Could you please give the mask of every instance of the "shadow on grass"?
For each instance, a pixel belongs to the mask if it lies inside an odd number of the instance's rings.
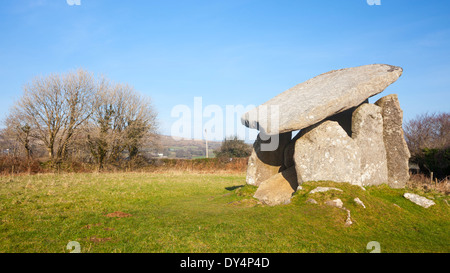
[[[244,187],[244,185],[238,185],[240,186],[225,187],[226,190],[231,191],[236,190],[236,189]]]

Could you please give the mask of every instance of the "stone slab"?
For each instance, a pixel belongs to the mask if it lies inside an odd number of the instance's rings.
[[[270,135],[293,131],[302,129],[317,123],[329,117],[361,104],[368,98],[381,92],[388,86],[397,80],[402,75],[402,68],[384,64],[374,64],[331,71],[320,75],[297,85],[287,90],[261,105],[244,114],[241,118],[241,122],[247,127],[257,129]]]

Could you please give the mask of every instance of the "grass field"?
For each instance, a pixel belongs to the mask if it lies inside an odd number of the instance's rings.
[[[259,204],[251,197],[256,188],[245,185],[245,174],[143,173],[117,173],[95,174],[52,174],[25,176],[0,176],[0,252],[70,252],[65,248],[70,241],[80,242],[82,252],[271,252],[352,252],[365,253],[367,244],[371,241],[380,242],[381,252],[450,252],[450,216],[449,197],[435,192],[419,194],[435,199],[436,205],[426,209],[414,204],[402,197],[406,189],[395,190],[385,186],[377,187],[368,187],[366,191],[356,186],[326,182],[303,183],[304,190],[297,192],[289,205],[270,207]],[[338,196],[351,212],[353,224],[347,228],[344,224],[347,215],[345,211],[324,205],[324,201]],[[344,192],[332,191],[313,195],[319,204],[311,204],[304,202],[310,197],[306,192],[320,185],[340,187]],[[366,210],[352,200],[358,196],[366,205]]]

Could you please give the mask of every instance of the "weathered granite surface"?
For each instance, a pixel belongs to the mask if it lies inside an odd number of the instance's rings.
[[[274,139],[263,140],[260,133],[254,143],[252,152],[249,158],[247,172],[246,180],[247,184],[258,186],[265,180],[269,179],[272,176],[283,170],[284,154],[285,147],[291,140],[291,132],[278,135],[278,143],[275,150],[271,151],[266,151],[263,146],[270,143]]]
[[[388,183],[388,173],[385,147],[383,139],[383,119],[381,113],[381,108],[373,104],[366,103],[361,105],[354,111],[352,119],[352,137],[358,147],[361,167],[361,181],[363,186],[370,185],[377,185],[385,183]]]
[[[402,75],[402,68],[384,64],[374,64],[331,71],[320,75],[297,85],[287,90],[261,105],[244,114],[241,118],[241,123],[250,128],[254,128],[263,131],[268,134],[275,134],[293,131],[302,129],[319,122],[326,118],[356,106],[364,102],[368,98],[381,92],[388,86],[397,80]]]
[[[337,122],[333,121],[325,121],[306,133],[295,142],[294,162],[297,173],[298,181],[315,181],[328,180],[338,182],[346,182],[357,185],[361,185],[360,166],[359,150],[354,140],[350,137],[347,134]]]
[[[379,99],[375,104],[381,107],[381,112],[383,119],[383,137],[387,159],[388,174],[389,186],[395,188],[403,188],[409,179],[409,162],[410,154],[404,135],[402,127],[403,112],[396,94],[391,94]]]
[[[272,206],[276,205],[285,204],[289,203],[293,193],[295,192],[298,186],[297,180],[297,176],[295,170],[295,166],[287,169],[280,173],[275,174],[270,178],[262,182],[257,190],[253,196],[258,199],[265,204]]]

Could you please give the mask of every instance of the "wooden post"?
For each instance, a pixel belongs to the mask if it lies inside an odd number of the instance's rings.
[[[207,133],[207,129],[205,129],[205,134],[206,148],[206,158],[208,158],[208,146]]]

